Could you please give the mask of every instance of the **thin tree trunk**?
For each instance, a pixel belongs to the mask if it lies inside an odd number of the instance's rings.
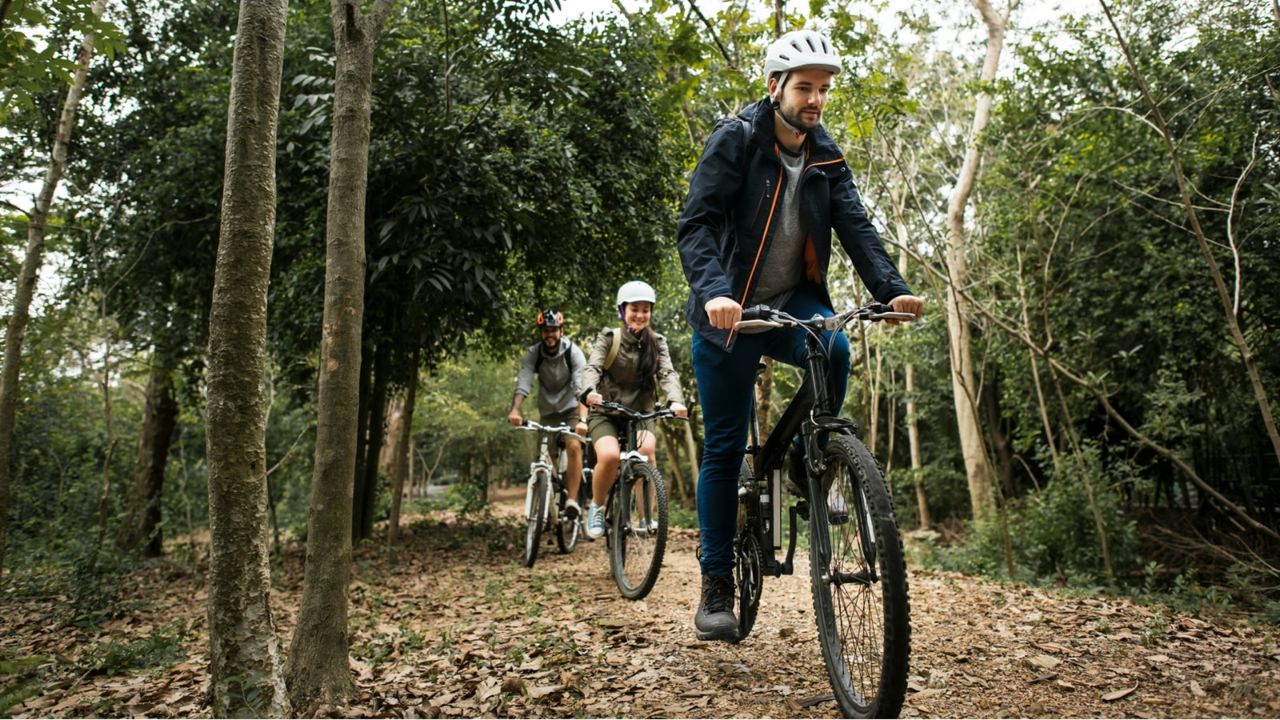
[[[133,491],[126,519],[121,528],[118,545],[122,549],[128,551],[144,546],[146,557],[160,557],[163,553],[162,532],[160,528],[164,477],[178,412],[178,407],[173,388],[172,371],[165,357],[159,352],[153,356],[151,371],[145,395],[144,419],[139,441],[138,463],[135,469]]]
[[[389,352],[381,342],[375,353],[374,372],[374,383],[371,401],[368,435],[368,443],[365,453],[363,492],[359,505],[360,525],[360,540],[372,538],[378,496],[379,460],[386,433],[385,420],[385,413],[389,383]]]
[[[79,48],[77,69],[62,106],[54,140],[51,159],[33,209],[29,214],[26,251],[16,284],[13,311],[8,321],[5,342],[3,370],[0,374],[0,576],[3,572],[6,545],[12,460],[11,456],[19,387],[22,350],[38,273],[42,264],[47,220],[55,193],[65,169],[75,115],[84,89],[93,52],[94,32],[88,32],[83,38]],[[101,17],[107,0],[96,0],[92,8],[94,16]]]
[[[354,459],[354,467],[352,481],[352,512],[349,519],[351,530],[352,543],[359,542],[361,535],[365,474],[365,456],[369,443],[369,419],[372,408],[371,404],[374,364],[372,349],[370,343],[361,343],[361,349],[359,369],[358,394]]]
[[[688,497],[683,474],[680,468],[680,458],[676,451],[677,445],[671,440],[668,426],[664,425],[659,430],[658,434],[662,441],[664,450],[668,456],[670,472],[674,480],[674,488],[673,499],[678,499],[682,501]]]
[[[971,341],[968,306],[960,290],[968,288],[968,272],[965,254],[967,246],[964,224],[965,210],[977,177],[982,157],[982,136],[990,119],[993,97],[989,91],[983,90],[978,95],[965,160],[949,203],[947,217],[948,234],[947,263],[949,275],[946,294],[947,320],[950,342],[951,373],[956,414],[974,518],[980,521],[986,519],[995,508],[992,491],[995,480],[982,434],[971,352]],[[994,80],[1003,46],[1005,29],[1009,14],[1017,0],[1013,0],[1003,16],[995,12],[988,0],[971,0],[981,15],[988,34],[986,55],[979,79],[985,87]]]
[[[336,55],[326,236],[326,273],[319,386],[316,451],[312,487],[303,597],[289,653],[288,679],[291,696],[300,715],[321,703],[340,703],[354,688],[349,667],[347,592],[351,559],[352,480],[356,470],[355,450],[365,271],[364,231],[374,48],[395,0],[376,0],[370,15],[362,15],[355,0],[330,0]]]
[[[893,460],[895,448],[897,413],[897,406],[896,399],[890,398],[887,404],[886,430],[887,442],[884,473],[887,478],[893,470]],[[891,388],[896,381],[896,374],[891,367],[889,382]]]
[[[1220,300],[1231,338],[1239,351],[1268,436],[1276,458],[1280,461],[1280,432],[1277,428],[1271,406],[1257,366],[1256,357],[1241,329],[1231,295],[1216,259],[1214,258],[1211,245],[1203,230],[1191,196],[1191,190],[1173,137],[1159,105],[1151,94],[1126,41],[1111,15],[1110,9],[1105,0],[1099,0],[1143,96],[1151,110],[1154,124],[1166,146],[1179,190],[1182,204],[1193,234],[1197,240]]]
[[[696,483],[699,476],[699,463],[697,451],[697,446],[692,427],[694,421],[691,417],[689,421],[680,423],[684,426],[684,433],[686,453],[690,467],[690,476],[695,484],[695,487],[691,488],[691,497],[696,497],[697,491]]]
[[[412,475],[411,469],[412,457],[410,453],[412,441],[412,428],[418,381],[418,370],[420,358],[420,348],[415,348],[412,359],[412,377],[408,385],[401,414],[401,425],[392,468],[392,498],[391,515],[388,533],[388,544],[394,547],[398,541],[402,496],[405,485],[406,475],[410,478],[410,488]]]
[[[288,0],[241,0],[236,40],[228,117],[224,187],[209,332],[207,444],[210,542],[208,607],[210,695],[214,717],[283,716],[290,715],[269,596],[270,584],[267,512],[265,435],[267,408],[265,395],[267,303],[276,198],[275,153]]]
[[[905,367],[906,415],[908,431],[909,450],[913,483],[917,504],[918,525],[922,529],[928,528],[932,525],[921,470],[922,466],[917,409],[915,400],[914,365],[908,361]],[[892,206],[896,237],[900,248],[898,259],[898,271],[901,276],[906,277],[909,252],[910,235],[902,210],[902,205],[899,194],[891,192]]]
[[[756,384],[757,400],[757,424],[759,429],[761,446],[766,441],[771,427],[770,420],[773,404],[772,400],[774,372],[774,362],[772,358],[764,357],[760,360],[764,368],[758,373]]]
[[[883,362],[882,350],[878,342],[871,354],[874,358],[874,370],[870,371],[871,357],[868,358],[870,377],[870,407],[867,433],[868,441],[868,448],[874,457],[876,455],[879,437],[879,418],[881,401],[880,396]]]
[[[1034,351],[1028,350],[1032,377],[1037,399],[1037,406],[1052,460],[1055,470],[1059,467],[1060,461],[1054,434],[1048,412],[1041,381],[1037,356]],[[1017,252],[1018,272],[1018,291],[1024,332],[1028,338],[1032,336],[1028,305],[1023,280],[1023,265],[1020,248]]]

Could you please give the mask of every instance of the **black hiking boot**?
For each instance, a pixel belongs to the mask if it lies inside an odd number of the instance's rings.
[[[734,580],[732,576],[717,576],[703,575],[701,601],[695,617],[695,624],[698,640],[712,640],[736,642],[738,638],[738,622],[733,612],[734,596]]]

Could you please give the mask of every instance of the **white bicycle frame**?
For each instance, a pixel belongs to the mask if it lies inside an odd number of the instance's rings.
[[[548,439],[545,433],[540,433],[540,452],[539,459],[531,463],[527,484],[526,497],[524,516],[526,521],[530,519],[534,489],[540,473],[546,477],[544,502],[543,504],[544,520],[548,519],[551,509],[553,467],[551,463],[548,447]]]

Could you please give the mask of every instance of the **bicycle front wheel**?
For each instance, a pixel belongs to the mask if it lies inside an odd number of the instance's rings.
[[[843,716],[851,718],[897,717],[904,699],[908,674],[910,626],[906,571],[900,539],[886,485],[874,459],[860,440],[851,436],[831,437],[825,450],[826,470],[821,480],[810,481],[810,497],[820,498],[809,506],[811,579],[819,638],[832,689]]]
[[[555,533],[558,546],[561,553],[566,554],[572,553],[576,547],[580,536],[582,525],[581,517],[568,518],[564,511],[564,504],[567,500],[567,491],[562,491],[558,496],[558,507],[557,520],[555,526]]]
[[[610,532],[611,565],[615,581],[623,597],[632,600],[644,598],[652,589],[658,577],[665,551],[668,517],[667,494],[661,474],[649,464],[636,462],[620,474]]]
[[[546,516],[546,505],[547,491],[550,479],[546,472],[541,470],[536,472],[532,482],[528,486],[527,492],[531,493],[528,504],[529,512],[527,523],[523,561],[525,567],[532,567],[536,560]]]

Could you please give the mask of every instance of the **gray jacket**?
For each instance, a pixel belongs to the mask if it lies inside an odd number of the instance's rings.
[[[538,398],[539,412],[544,415],[576,411],[578,405],[576,388],[580,386],[586,361],[582,352],[567,338],[563,338],[555,355],[546,353],[541,342],[531,345],[524,354],[516,382],[515,394],[527,397],[531,393],[535,374],[538,378],[539,393]],[[539,367],[539,355],[543,356]]]

